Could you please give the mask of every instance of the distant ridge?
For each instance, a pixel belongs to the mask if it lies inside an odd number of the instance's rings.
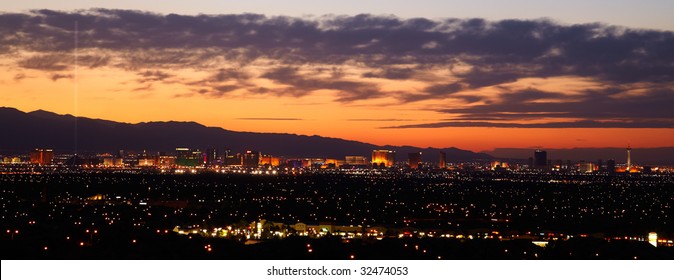
[[[17,152],[26,152],[39,147],[55,149],[57,153],[75,151],[75,142],[79,152],[112,152],[122,149],[131,150],[172,151],[177,147],[186,147],[203,149],[211,147],[222,149],[228,148],[235,152],[241,152],[247,150],[255,150],[268,154],[292,157],[321,157],[342,158],[347,155],[360,155],[370,158],[373,149],[388,149],[397,151],[397,161],[407,160],[407,153],[422,152],[423,161],[438,162],[440,149],[445,152],[449,161],[488,160],[492,158],[490,155],[453,148],[423,148],[408,146],[381,146],[361,142],[328,137],[275,133],[238,132],[216,127],[207,127],[195,122],[145,122],[133,124],[65,115],[61,115],[42,110],[27,113],[14,108],[0,107],[0,131],[6,132],[4,137],[0,137],[0,153]]]

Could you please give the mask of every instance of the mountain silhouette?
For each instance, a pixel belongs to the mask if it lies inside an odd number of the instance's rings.
[[[407,153],[422,152],[422,160],[430,162],[438,162],[440,150],[445,151],[448,161],[486,160],[491,159],[490,155],[453,148],[423,148],[408,146],[380,146],[372,144],[335,138],[278,133],[261,133],[232,131],[217,127],[208,127],[195,122],[145,122],[134,124],[56,114],[41,110],[26,113],[13,108],[0,107],[0,130],[7,136],[0,138],[0,153],[25,153],[36,148],[52,148],[56,153],[69,152],[112,152],[122,149],[136,151],[145,150],[171,152],[177,147],[231,149],[234,153],[249,150],[255,150],[267,154],[291,157],[326,157],[342,159],[348,155],[358,155],[370,158],[373,149],[386,149],[396,151],[398,161],[407,160]]]

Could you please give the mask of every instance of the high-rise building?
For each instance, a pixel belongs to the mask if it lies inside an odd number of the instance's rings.
[[[189,156],[191,153],[189,148],[179,147],[177,148],[176,149],[176,155],[180,157],[181,156]]]
[[[395,162],[395,151],[385,150],[373,150],[372,155],[372,161],[371,163],[376,166],[380,166],[389,167],[393,166]]]
[[[218,149],[214,148],[207,148],[206,151],[205,156],[206,154],[206,164],[207,166],[211,166],[220,165],[219,158],[219,153]]]
[[[367,165],[367,158],[363,156],[346,156],[345,159],[345,163],[348,165],[354,166]]]
[[[241,164],[245,167],[250,168],[257,168],[259,164],[260,160],[260,153],[256,151],[249,151],[251,150],[245,152],[242,156]]]
[[[30,152],[30,161],[31,163],[35,163],[41,165],[47,165],[51,164],[54,157],[54,155],[53,150],[49,149],[36,149]]]
[[[631,148],[628,144],[627,151],[627,157],[626,170],[629,174],[631,167]]]
[[[223,150],[222,157],[222,164],[226,166],[235,165],[240,165],[241,163],[241,159],[237,157],[237,154],[233,154],[230,149],[226,148]]]
[[[409,153],[408,156],[408,166],[412,169],[418,169],[421,162],[421,157],[422,153],[420,152],[417,152],[413,153]]]
[[[193,151],[188,148],[176,148],[176,164],[180,166],[197,166],[203,164],[202,153],[198,150]]]
[[[439,168],[446,168],[447,164],[446,165],[447,160],[446,157],[446,153],[443,151],[439,151]]]
[[[606,165],[606,171],[610,174],[611,174],[615,173],[615,169],[616,163],[615,165],[615,160],[611,159],[608,159]]]
[[[534,154],[534,166],[538,168],[544,167],[548,164],[547,161],[547,152],[539,149],[537,149]]]

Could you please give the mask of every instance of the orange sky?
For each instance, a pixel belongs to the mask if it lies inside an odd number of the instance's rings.
[[[604,128],[600,129],[578,128],[553,129],[523,128],[431,128],[385,129],[380,127],[404,124],[427,123],[444,119],[447,115],[422,109],[443,103],[451,104],[452,100],[437,100],[407,104],[396,104],[395,100],[387,98],[344,104],[333,101],[335,94],[329,91],[318,91],[303,97],[278,96],[259,98],[247,96],[224,98],[197,96],[175,97],[187,89],[181,84],[154,84],[148,89],[139,89],[136,74],[112,68],[78,69],[77,81],[67,78],[54,81],[45,73],[35,70],[5,71],[0,78],[3,93],[0,97],[3,106],[14,107],[23,111],[44,110],[60,113],[132,123],[151,121],[195,121],[208,126],[214,126],[237,131],[273,132],[328,136],[385,145],[411,145],[423,147],[455,147],[476,151],[490,150],[499,147],[511,147],[526,148],[534,147],[557,148],[584,147],[621,147],[630,144],[634,147],[658,147],[671,145],[674,135],[674,129],[620,129]],[[568,78],[565,83],[553,79],[546,82],[545,88],[563,87],[567,91],[587,84],[585,80]],[[186,79],[199,74],[189,71],[175,75]],[[535,81],[526,79],[512,85],[524,87]],[[264,118],[289,118],[301,120],[264,120]],[[20,72],[27,76],[20,80],[13,79]],[[400,83],[400,88],[405,88],[404,83]],[[259,83],[270,83],[261,79]]]

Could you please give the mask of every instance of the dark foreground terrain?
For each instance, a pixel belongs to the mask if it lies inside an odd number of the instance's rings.
[[[674,185],[670,176],[607,176],[593,175],[416,173],[372,172],[356,173],[318,172],[292,175],[264,176],[214,174],[179,175],[85,172],[70,173],[0,175],[2,259],[406,259],[674,259],[674,247],[667,246],[673,234]],[[361,228],[353,238],[340,236],[340,225]],[[315,225],[330,228],[323,233],[298,229],[297,224]],[[649,231],[658,233],[658,248],[647,243]],[[186,233],[178,233],[178,228],[191,230]]]

